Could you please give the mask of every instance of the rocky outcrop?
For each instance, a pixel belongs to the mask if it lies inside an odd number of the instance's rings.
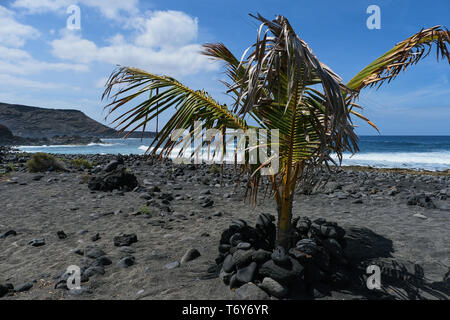
[[[0,139],[4,138],[5,139],[9,139],[13,137],[13,135],[11,131],[5,126],[0,124]]]
[[[15,136],[26,138],[38,138],[60,136],[103,137],[117,137],[117,131],[102,124],[92,119],[79,110],[59,109],[50,109],[11,104],[0,103],[0,123],[10,129]]]

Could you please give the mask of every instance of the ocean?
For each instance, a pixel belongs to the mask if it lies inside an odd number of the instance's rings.
[[[380,168],[395,168],[437,170],[445,170],[450,169],[450,136],[360,136],[359,146],[361,151],[356,154],[345,154],[343,160],[343,165],[355,165],[370,166]],[[135,138],[128,139],[102,139],[103,143],[94,143],[84,146],[73,145],[25,146],[18,147],[21,151],[32,152],[43,152],[61,154],[144,154],[153,139],[149,138],[141,139]]]

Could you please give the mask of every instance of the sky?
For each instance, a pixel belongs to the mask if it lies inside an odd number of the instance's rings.
[[[111,125],[112,116],[106,119],[105,102],[101,98],[106,80],[117,65],[138,67],[153,73],[169,75],[195,89],[204,89],[220,102],[231,103],[220,80],[225,78],[221,64],[213,61],[199,54],[202,43],[222,41],[238,58],[255,41],[259,22],[247,14],[259,13],[270,20],[279,14],[286,16],[299,36],[306,41],[320,61],[329,66],[347,82],[365,66],[401,41],[422,29],[440,24],[449,27],[450,0],[417,1],[413,0],[353,0],[277,1],[255,0],[243,1],[189,0],[0,0],[0,102],[20,104],[49,108],[78,109],[97,121]],[[361,94],[358,103],[364,107],[363,113],[378,126],[382,135],[450,135],[450,68],[446,61],[437,62],[434,51],[429,57],[409,69],[388,85],[378,89],[365,89]],[[368,29],[366,21],[372,15],[366,11],[371,4],[380,7],[380,29]],[[374,135],[379,134],[367,124],[357,121],[357,135]],[[73,4],[79,8],[80,19],[73,19]],[[165,114],[159,123],[166,121],[171,114]]]

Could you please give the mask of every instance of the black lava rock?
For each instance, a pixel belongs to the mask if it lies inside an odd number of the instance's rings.
[[[233,255],[233,261],[236,266],[238,269],[246,266],[252,262],[252,256],[254,252],[254,250],[237,250]]]
[[[237,280],[238,280],[243,283],[247,283],[252,281],[254,278],[256,272],[257,264],[256,262],[252,262],[246,267],[238,269],[236,276]]]
[[[223,262],[223,266],[222,267],[225,272],[230,273],[234,271],[236,265],[234,259],[233,261],[233,257],[230,253],[229,255],[227,255]]]
[[[62,239],[66,239],[67,237],[67,236],[64,231],[60,230],[62,231],[58,231],[57,234],[58,238],[62,240]]]
[[[87,249],[85,253],[86,256],[93,259],[96,259],[105,255],[105,252],[101,249],[97,247],[91,247]]]
[[[14,291],[14,287],[13,285],[9,283],[4,283],[6,284],[0,284],[0,297],[2,297],[8,294],[13,292]]]
[[[28,244],[32,246],[37,247],[45,245],[45,239],[43,238],[38,238],[40,239],[35,239],[31,240]]]
[[[296,227],[300,233],[306,235],[308,232],[311,226],[311,221],[309,218],[305,217],[300,217],[297,221],[295,225],[296,225]]]
[[[132,256],[128,256],[123,258],[118,262],[118,266],[121,268],[127,268],[135,264],[135,258]]]
[[[15,292],[23,292],[28,291],[33,287],[33,283],[32,282],[29,282],[19,285],[15,288]]]
[[[88,182],[88,188],[91,190],[107,191],[111,191],[116,189],[126,191],[130,191],[137,187],[138,183],[137,179],[135,175],[129,172],[124,168],[117,168],[110,172],[96,176],[92,177]]]
[[[258,263],[258,264],[262,264],[267,261],[271,259],[271,252],[261,249],[259,249],[253,253],[252,256],[252,260]]]
[[[202,255],[200,253],[197,249],[194,248],[192,248],[188,250],[182,258],[180,262],[182,263],[180,264],[186,263],[190,261],[194,260]]]
[[[417,205],[426,208],[430,209],[434,209],[437,207],[436,206],[433,202],[430,197],[425,195],[426,194],[421,194],[417,195],[413,195],[409,197],[408,196],[407,203],[409,205]]]
[[[286,269],[278,265],[272,260],[267,261],[260,267],[259,272],[262,276],[269,277],[281,283],[287,284],[292,281],[300,280],[303,274],[304,267],[297,261],[291,257],[291,265],[290,269]]]
[[[114,237],[114,245],[118,247],[125,246],[129,246],[132,244],[138,242],[136,234],[121,234],[121,235]]]
[[[9,236],[16,236],[17,234],[18,233],[14,230],[10,230],[6,232],[1,235],[0,234],[0,239],[4,239],[8,237]]]
[[[285,268],[289,268],[291,266],[291,262],[289,257],[286,253],[284,248],[279,246],[277,246],[274,250],[271,255],[271,259],[278,265]]]

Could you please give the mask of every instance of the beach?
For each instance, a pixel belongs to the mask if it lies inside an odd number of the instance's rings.
[[[1,299],[232,299],[236,296],[220,279],[214,268],[221,232],[229,226],[233,219],[244,219],[252,226],[260,213],[277,214],[273,199],[261,188],[256,208],[244,202],[245,180],[237,185],[232,167],[226,167],[223,175],[214,167],[203,165],[178,165],[170,161],[160,162],[141,155],[124,156],[124,167],[137,178],[139,186],[130,191],[93,191],[88,188],[87,179],[116,158],[112,155],[57,155],[67,163],[67,171],[60,172],[28,173],[23,166],[30,155],[25,153],[3,155],[2,166],[14,163],[16,170],[0,178],[1,221],[0,227],[0,285],[9,283],[22,292],[11,292]],[[322,218],[339,223],[346,231],[345,238],[348,244],[345,253],[353,269],[352,285],[344,290],[332,290],[315,299],[449,299],[450,292],[450,172],[420,172],[404,170],[386,170],[350,167],[331,175],[323,174],[328,183],[309,194],[300,193],[296,195],[293,212],[294,217]],[[108,261],[99,272],[90,274],[80,285],[87,290],[75,291],[57,288],[62,275],[71,264],[82,268],[90,265],[99,256],[107,257]],[[377,264],[382,268],[382,290],[369,290],[365,284],[366,265]],[[84,158],[95,163],[98,169],[75,168],[70,165],[70,159]],[[116,238],[125,235],[136,235],[136,240],[125,246],[116,246]],[[201,255],[192,261],[179,263],[190,249],[197,249]]]

